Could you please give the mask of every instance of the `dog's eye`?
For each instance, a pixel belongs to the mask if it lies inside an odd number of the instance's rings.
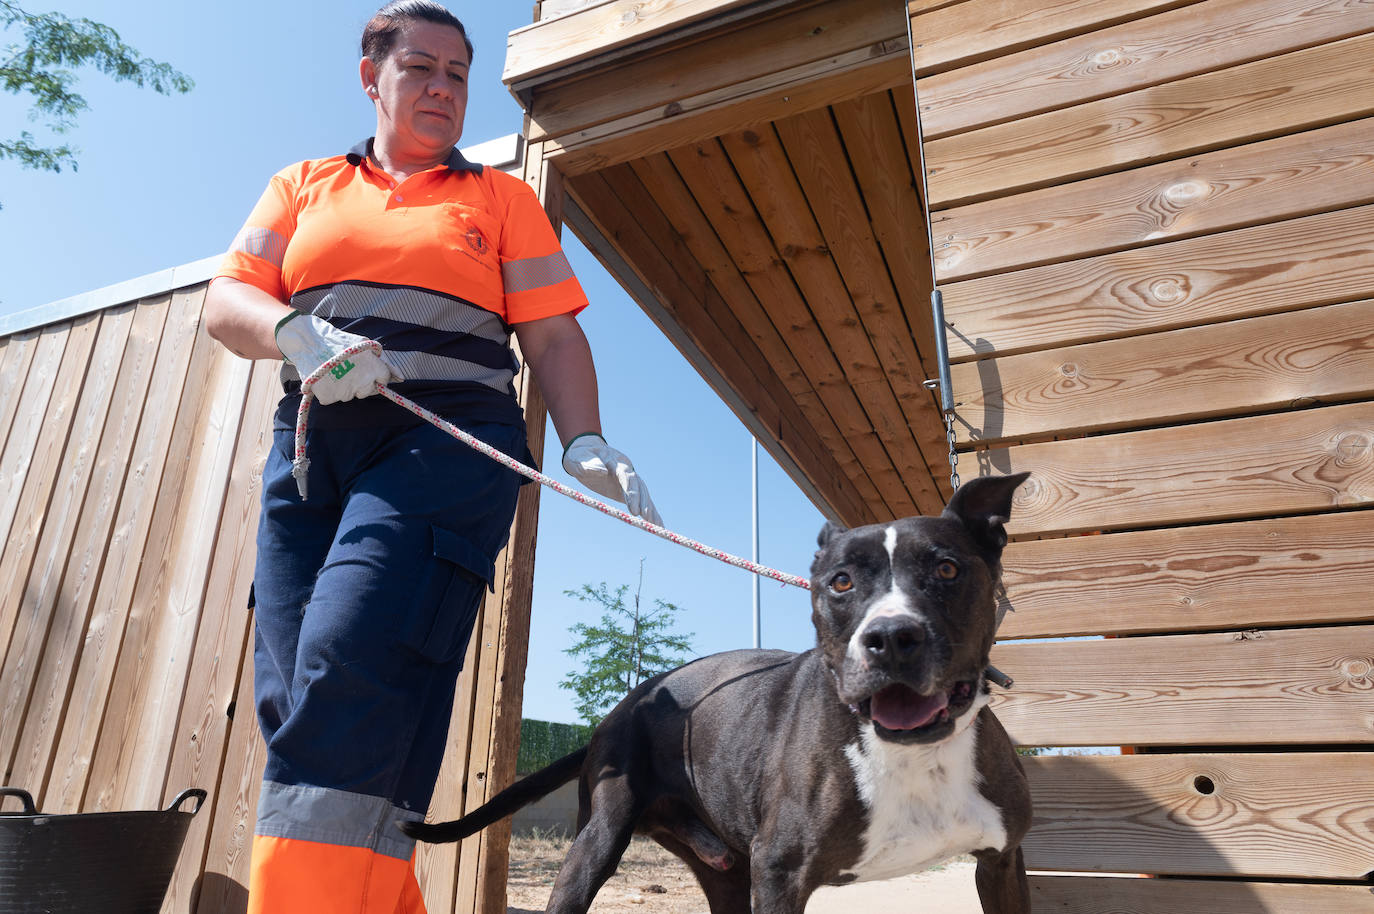
[[[829,585],[831,590],[837,593],[843,593],[852,589],[853,585],[852,579],[845,573],[842,572],[835,575],[831,580]]]
[[[937,565],[935,570],[938,577],[944,580],[952,580],[958,577],[960,571],[959,566],[952,561],[948,560],[942,560]]]

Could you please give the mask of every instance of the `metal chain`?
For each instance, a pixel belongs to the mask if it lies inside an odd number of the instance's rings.
[[[957,469],[959,458],[956,448],[956,437],[954,425],[954,412],[945,412],[945,419],[948,447],[948,460],[950,467],[950,483],[953,491],[957,491],[961,484],[960,476]]]
[[[956,447],[956,435],[954,427],[955,412],[952,407],[946,409],[942,406],[942,413],[944,418],[948,448],[947,458],[950,468],[950,483],[953,490],[957,490],[962,483],[957,469],[959,457]],[[941,390],[941,381],[937,379],[930,379],[923,382],[926,388],[933,391]],[[942,367],[942,375],[948,375],[947,362]],[[942,404],[945,398],[942,394]],[[952,401],[952,396],[947,399]]]

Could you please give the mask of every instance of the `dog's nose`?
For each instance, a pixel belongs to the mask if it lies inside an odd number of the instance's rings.
[[[914,620],[900,617],[881,617],[870,622],[861,636],[860,643],[875,663],[902,664],[914,659],[924,645],[927,636],[924,627]]]

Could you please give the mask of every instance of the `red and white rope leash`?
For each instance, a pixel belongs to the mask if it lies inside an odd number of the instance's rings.
[[[378,393],[515,472],[628,524],[726,563],[787,584],[810,590],[809,579],[783,572],[719,550],[666,529],[569,487],[521,463],[469,434],[441,417],[379,383],[377,387]],[[374,341],[368,340],[341,351],[301,382],[301,398],[295,435],[295,456],[291,470],[302,499],[306,499],[309,461],[305,453],[305,438],[314,383],[340,362],[363,351],[371,351],[380,356],[382,347]],[[988,666],[984,674],[988,679],[1004,688],[1010,688],[1014,680],[993,666]]]
[[[378,384],[378,393],[506,467],[577,501],[638,528],[721,561],[778,581],[809,590],[811,585],[808,579],[785,573],[711,547],[659,526],[572,488],[523,464],[476,438],[434,413],[383,385]],[[310,405],[314,398],[311,390],[315,382],[336,365],[351,356],[369,350],[380,355],[381,345],[369,340],[343,350],[302,381],[301,390],[302,394],[295,434],[295,455],[292,471],[302,498],[306,498],[309,461],[305,453],[305,439]]]

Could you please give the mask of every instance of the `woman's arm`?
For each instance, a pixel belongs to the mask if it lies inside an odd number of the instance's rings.
[[[208,288],[205,301],[205,321],[208,334],[240,357],[251,359],[282,359],[282,353],[275,340],[274,332],[278,323],[293,310],[271,295],[248,283],[222,276],[213,280]]]
[[[588,433],[601,434],[597,381],[590,347],[575,317],[568,313],[514,325],[515,333],[523,355],[537,379],[561,442],[565,447],[577,436]]]

